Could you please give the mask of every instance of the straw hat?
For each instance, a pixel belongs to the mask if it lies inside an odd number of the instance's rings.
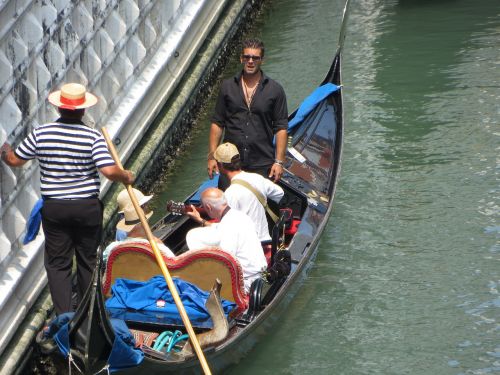
[[[124,208],[127,206],[132,205],[132,202],[128,193],[127,189],[123,189],[118,195],[117,198],[118,210],[119,208],[119,213],[123,213]],[[153,196],[153,195],[146,196],[140,191],[134,188],[132,188],[132,190],[135,196],[138,201],[140,206],[141,206],[148,202]]]
[[[234,144],[227,142],[218,146],[214,153],[214,159],[220,163],[230,163],[232,162],[234,157],[238,156],[239,158],[239,152],[237,148]]]
[[[116,228],[126,232],[130,232],[136,225],[140,223],[139,217],[135,209],[132,205],[130,205],[124,208],[124,218],[117,223]],[[147,220],[153,215],[152,211],[145,215]]]
[[[84,109],[92,106],[96,104],[98,100],[96,96],[86,91],[85,86],[77,83],[69,83],[62,86],[61,89],[50,93],[48,99],[51,104],[60,108],[72,110],[80,109]]]

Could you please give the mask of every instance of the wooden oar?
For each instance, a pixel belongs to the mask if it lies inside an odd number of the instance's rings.
[[[190,338],[191,344],[194,348],[199,360],[205,374],[212,374],[204,355],[182,302],[180,298],[174,283],[152,233],[142,209],[132,190],[132,185],[125,185],[133,205],[139,217],[141,223],[145,231],[155,256],[158,264],[161,269],[174,300]],[[119,157],[107,131],[107,129],[103,127],[102,132],[115,163],[123,170],[123,167],[120,161]]]

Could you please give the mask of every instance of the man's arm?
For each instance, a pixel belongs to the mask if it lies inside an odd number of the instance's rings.
[[[8,143],[4,143],[0,150],[1,154],[1,160],[2,160],[8,165],[12,167],[18,167],[23,165],[29,160],[25,160],[18,157],[12,149],[10,145]]]
[[[129,170],[124,170],[120,168],[116,165],[111,165],[113,166],[108,166],[100,168],[99,171],[107,178],[112,181],[119,182],[124,184],[129,185],[133,184],[135,180],[134,174]]]
[[[210,128],[209,139],[209,152],[207,158],[207,168],[210,179],[212,179],[214,172],[218,173],[219,172],[216,161],[213,156],[213,154],[218,146],[220,142],[222,136],[223,130],[220,126],[215,123],[212,123]]]
[[[201,215],[195,206],[191,205],[191,210],[186,212],[187,217],[188,216],[203,227],[212,225],[212,223],[202,218]]]
[[[280,202],[284,195],[284,191],[282,187],[275,183],[270,180],[264,178],[264,184],[266,196],[268,200],[272,200],[278,203]]]
[[[287,143],[287,129],[281,129],[276,132],[275,137],[275,148],[276,162],[272,165],[269,177],[273,179],[276,183],[279,181],[283,173],[283,164],[285,160]]]
[[[285,129],[281,129],[277,131],[276,136],[276,140],[275,149],[276,159],[285,162],[287,143],[287,130]]]

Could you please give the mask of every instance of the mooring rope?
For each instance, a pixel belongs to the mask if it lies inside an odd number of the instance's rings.
[[[68,354],[68,359],[69,375],[71,375],[71,365],[73,364],[77,370],[81,373],[83,373],[79,367],[77,365],[73,358],[71,353]]]

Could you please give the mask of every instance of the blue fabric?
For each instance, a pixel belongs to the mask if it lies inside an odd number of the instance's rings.
[[[49,328],[49,336],[53,336],[54,340],[62,354],[66,357],[69,355],[69,350],[70,346],[69,339],[69,322],[73,317],[75,313],[73,311],[68,313],[62,314],[57,317],[50,323]]]
[[[108,360],[109,368],[110,372],[115,372],[119,370],[139,365],[144,358],[144,353],[139,349],[135,348],[135,341],[124,321],[117,319],[111,319],[110,321],[115,333],[115,337]],[[75,313],[72,312],[59,315],[50,323],[48,335],[53,337],[61,353],[66,357],[69,355],[69,324]]]
[[[30,214],[26,227],[26,234],[23,241],[24,245],[32,241],[37,235],[39,231],[42,219],[41,212],[43,205],[43,199],[40,198],[35,204]]]
[[[327,84],[320,86],[313,91],[301,104],[298,109],[294,117],[288,124],[288,132],[303,121],[306,115],[310,113],[316,106],[318,104],[332,93],[338,90],[340,87],[332,83],[327,83]]]
[[[111,323],[115,332],[115,338],[110,355],[108,359],[108,363],[110,367],[110,372],[115,372],[119,370],[137,366],[143,361],[144,357],[143,351],[135,347],[135,341],[127,326],[123,320],[115,319],[111,319]]]
[[[128,232],[124,231],[125,230],[116,229],[115,240],[116,241],[121,241],[125,240],[128,236]]]
[[[147,311],[156,313],[160,313],[164,316],[171,316],[174,320],[178,320],[179,314],[173,298],[162,275],[158,275],[145,282],[118,278],[112,288],[112,297],[106,301],[106,307],[110,309],[130,309],[138,311]],[[206,300],[208,299],[209,293],[186,281],[176,278],[172,278],[190,320],[200,320],[211,317],[205,307]],[[227,300],[222,300],[222,306],[226,315],[237,305]],[[165,303],[156,303],[163,300]]]
[[[193,196],[189,199],[189,203],[195,205],[197,205],[201,203],[201,193],[206,189],[210,187],[217,187],[218,185],[219,178],[219,174],[215,174],[212,179],[208,179],[202,183],[198,189]]]
[[[127,322],[139,322],[139,323],[159,325],[174,327],[181,329],[185,326],[180,315],[175,316],[173,315],[159,314],[153,311],[141,310],[140,311],[121,308],[106,308],[110,317],[123,320]],[[205,329],[209,329],[213,328],[212,318],[203,317],[195,320],[190,318],[190,322],[193,328]]]

